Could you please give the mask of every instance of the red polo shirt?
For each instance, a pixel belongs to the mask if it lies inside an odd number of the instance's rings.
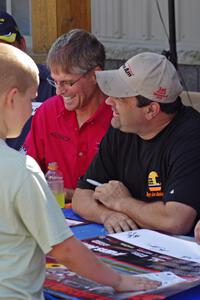
[[[89,119],[79,128],[77,121],[75,112],[71,112],[65,109],[62,97],[60,96],[54,96],[45,101],[38,109],[32,120],[32,124],[31,129],[25,141],[24,146],[25,151],[37,161],[44,173],[47,173],[48,162],[57,162],[64,176],[64,183],[66,188],[76,188],[78,178],[84,174],[95,154],[97,153],[101,139],[105,134],[110,124],[112,113],[110,106],[106,105],[105,101],[101,103],[94,115]]]

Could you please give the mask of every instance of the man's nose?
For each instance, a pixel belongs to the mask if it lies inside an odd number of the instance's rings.
[[[56,84],[56,93],[57,95],[61,95],[65,89],[66,92],[66,87],[64,90],[64,86],[60,85],[61,84]]]

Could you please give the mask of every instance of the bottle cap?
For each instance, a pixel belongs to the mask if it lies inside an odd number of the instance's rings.
[[[57,162],[50,162],[48,165],[48,170],[50,170],[54,171],[58,169],[58,165]]]

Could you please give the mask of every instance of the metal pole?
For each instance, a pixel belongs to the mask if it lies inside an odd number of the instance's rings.
[[[176,69],[177,67],[177,58],[176,41],[176,30],[175,15],[175,11],[174,0],[168,0],[168,11],[169,29],[169,35],[170,53],[170,60],[174,65]]]

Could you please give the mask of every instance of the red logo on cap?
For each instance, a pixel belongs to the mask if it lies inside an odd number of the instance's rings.
[[[157,99],[160,100],[166,99],[168,95],[166,95],[167,89],[162,87],[160,87],[157,91],[153,92],[153,95],[156,96]]]

